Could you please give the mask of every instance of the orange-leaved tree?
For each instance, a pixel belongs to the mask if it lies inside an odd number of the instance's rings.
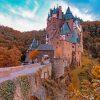
[[[21,52],[15,47],[11,48],[11,49],[0,47],[0,67],[6,67],[17,66],[21,64],[20,60],[21,54]]]
[[[39,53],[39,51],[37,50],[32,50],[29,54],[29,58],[33,60],[33,59],[37,58],[37,57]]]

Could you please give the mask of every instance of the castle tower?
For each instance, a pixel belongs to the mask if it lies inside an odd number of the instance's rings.
[[[38,45],[38,40],[37,40],[34,38],[26,53],[26,54],[25,62],[29,63],[27,62],[32,62],[32,61],[29,57],[29,53],[33,50],[37,49]]]
[[[80,22],[79,18],[74,17],[71,11],[69,6],[68,5],[68,10],[67,8],[65,15],[62,11],[62,7],[60,6],[56,8],[54,7],[53,11],[51,8],[50,10],[50,14],[48,16],[47,22],[47,26],[46,30],[48,37],[48,44],[51,44],[53,46],[54,50],[54,65],[53,63],[54,67],[54,72],[58,75],[55,75],[56,77],[59,76],[59,78],[62,72],[62,75],[64,71],[64,67],[72,66],[76,65],[74,66],[80,66],[81,64],[81,57],[83,50],[82,28]],[[60,64],[57,62],[58,60],[60,63]],[[59,68],[60,66],[62,69],[62,70]],[[59,65],[58,67],[55,65]],[[60,75],[57,74],[60,73]]]

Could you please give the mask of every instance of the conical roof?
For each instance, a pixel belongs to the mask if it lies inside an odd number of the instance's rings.
[[[29,50],[32,50],[37,48],[38,46],[38,41],[35,40],[37,39],[33,39],[33,40],[29,48]]]
[[[74,17],[70,9],[70,7],[68,7],[68,8],[65,15],[65,19],[73,19]]]

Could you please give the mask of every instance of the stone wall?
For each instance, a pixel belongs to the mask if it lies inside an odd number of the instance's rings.
[[[33,97],[37,97],[38,99],[39,100],[46,100],[46,92],[43,86],[42,85],[42,80],[47,79],[51,77],[51,65],[50,63],[43,65],[42,65],[38,63],[36,64],[29,65],[23,66],[13,67],[5,68],[1,68],[0,71],[0,100],[31,100],[32,95]]]
[[[64,68],[65,66],[64,59],[60,58],[54,58],[53,60],[53,64],[52,68],[53,76],[55,79],[60,77],[64,75]]]

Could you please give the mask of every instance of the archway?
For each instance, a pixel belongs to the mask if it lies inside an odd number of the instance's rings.
[[[40,100],[35,96],[31,96],[30,99],[31,100]]]

